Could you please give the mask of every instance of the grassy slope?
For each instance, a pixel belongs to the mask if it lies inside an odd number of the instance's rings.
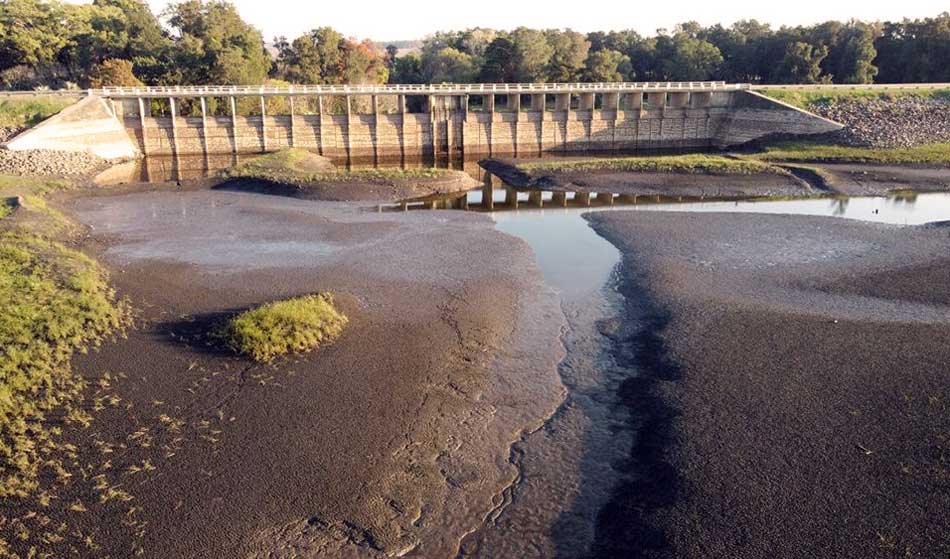
[[[783,173],[783,171],[766,163],[754,160],[731,158],[717,155],[697,154],[649,156],[637,156],[613,158],[539,161],[519,164],[519,168],[529,173],[546,172],[573,172],[596,171],[693,173],[716,174],[738,174],[745,175],[761,173]]]
[[[24,206],[6,204],[7,210],[0,220],[0,498],[29,498],[38,488],[38,482],[44,472],[54,475],[63,470],[58,457],[63,449],[57,441],[60,427],[46,419],[51,413],[63,417],[67,423],[87,423],[89,415],[78,405],[85,382],[72,374],[69,363],[72,354],[100,343],[104,338],[126,326],[130,315],[127,304],[118,301],[108,285],[106,271],[93,260],[56,240],[72,231],[73,227],[67,218],[46,204],[43,194],[67,187],[69,183],[31,178],[0,176],[0,199],[7,200],[15,196],[23,196]],[[5,547],[0,536],[0,551]]]
[[[369,169],[348,171],[332,169],[320,169],[313,161],[314,156],[306,150],[298,148],[291,148],[250,159],[225,172],[228,178],[241,178],[260,179],[289,184],[300,184],[324,182],[355,182],[376,181],[383,182],[395,180],[437,178],[448,174],[445,169],[422,168],[408,169]]]
[[[217,334],[230,348],[261,362],[269,362],[280,356],[294,352],[306,352],[331,342],[341,333],[348,319],[334,307],[332,297],[327,294],[317,294],[270,303],[241,313],[230,319]]]
[[[0,127],[17,129],[32,126],[57,113],[66,107],[76,102],[76,98],[63,96],[53,96],[38,94],[34,96],[0,98]]]
[[[859,100],[890,99],[909,96],[950,99],[950,89],[895,89],[891,90],[871,89],[861,89],[859,85],[852,89],[816,89],[794,90],[764,90],[760,92],[765,95],[803,109],[809,109],[818,104],[822,104],[837,100]]]
[[[950,144],[934,144],[905,148],[864,148],[805,142],[780,142],[767,147],[760,153],[753,155],[751,159],[768,162],[786,161],[797,162],[839,162],[897,164],[946,165],[950,164]]]

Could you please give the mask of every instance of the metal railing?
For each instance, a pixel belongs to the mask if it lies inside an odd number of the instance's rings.
[[[113,87],[87,90],[87,94],[113,98],[210,96],[341,95],[372,95],[376,94],[421,95],[507,94],[512,93],[534,94],[547,93],[645,92],[710,91],[748,89],[748,84],[729,84],[719,81],[701,82],[616,82],[594,83],[528,83],[506,84],[400,84],[378,85],[303,85],[217,86],[213,85],[195,86],[123,87]]]

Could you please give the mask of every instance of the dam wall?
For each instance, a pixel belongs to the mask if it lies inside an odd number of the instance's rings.
[[[546,153],[627,152],[726,148],[776,134],[805,136],[839,130],[839,124],[753,92],[747,85],[718,82],[674,83],[518,84],[251,87],[247,86],[217,86],[114,88],[89,92],[109,107],[109,113],[139,153],[149,156],[176,156],[262,153],[292,147],[305,148],[328,157],[377,160],[426,157],[470,159],[493,156],[535,156]]]

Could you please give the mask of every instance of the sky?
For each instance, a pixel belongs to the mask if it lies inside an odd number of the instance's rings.
[[[357,1],[271,0],[232,0],[246,21],[260,29],[268,41],[279,34],[293,38],[312,28],[330,26],[348,36],[384,41],[422,38],[436,31],[484,27],[507,29],[523,26],[538,28],[570,28],[583,32],[599,30],[634,29],[645,35],[653,35],[658,28],[672,28],[676,23],[693,20],[705,25],[720,23],[727,25],[739,19],[757,19],[774,25],[804,25],[833,19],[894,20],[934,16],[950,9],[946,0],[791,0],[678,0],[670,1],[629,0],[565,1],[491,0],[480,2],[463,2],[456,0],[361,0]],[[160,11],[168,4],[168,0],[148,0],[153,10]]]

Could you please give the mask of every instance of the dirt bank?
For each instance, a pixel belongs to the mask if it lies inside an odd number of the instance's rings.
[[[462,192],[476,187],[480,184],[462,171],[446,171],[441,176],[412,179],[392,179],[358,175],[337,180],[329,179],[299,183],[253,178],[230,178],[221,181],[214,187],[220,189],[295,197],[308,200],[335,201],[391,202],[405,199]]]
[[[453,557],[463,535],[478,525],[516,473],[508,450],[523,428],[534,428],[558,405],[564,391],[555,372],[562,319],[555,295],[545,288],[527,246],[495,231],[487,217],[456,213],[448,225],[440,212],[377,215],[348,204],[316,203],[256,194],[206,191],[150,192],[80,198],[68,205],[92,230],[87,247],[114,268],[115,286],[140,309],[139,326],[127,338],[77,360],[77,369],[94,380],[107,376],[118,402],[97,414],[91,428],[73,435],[89,468],[90,482],[127,493],[130,499],[100,502],[78,481],[71,491],[86,511],[60,520],[95,539],[98,555],[130,556],[138,550],[148,557],[378,557],[413,551],[427,557]],[[275,367],[255,366],[208,345],[207,329],[232,311],[271,300],[316,291],[332,291],[351,322],[336,344]]]
[[[549,190],[592,192],[604,191],[619,194],[683,196],[737,197],[758,196],[785,196],[814,194],[815,190],[805,181],[786,173],[768,172],[721,174],[702,172],[651,172],[647,171],[583,170],[524,170],[520,165],[531,160],[503,159],[490,159],[480,163],[486,170],[502,179],[506,183],[516,187]]]
[[[885,226],[825,218],[753,215],[614,212],[589,215],[594,228],[623,251],[623,292],[632,304],[628,321],[646,326],[618,340],[618,351],[632,353],[643,376],[620,389],[641,434],[628,463],[628,481],[617,489],[611,504],[598,515],[598,557],[942,557],[950,554],[950,495],[946,490],[950,391],[946,365],[950,360],[950,263],[946,228]]]
[[[950,191],[950,168],[945,167],[832,163],[821,163],[813,165],[822,170],[824,175],[828,177],[826,185],[829,190],[849,195],[883,195],[896,190],[935,191]]]

